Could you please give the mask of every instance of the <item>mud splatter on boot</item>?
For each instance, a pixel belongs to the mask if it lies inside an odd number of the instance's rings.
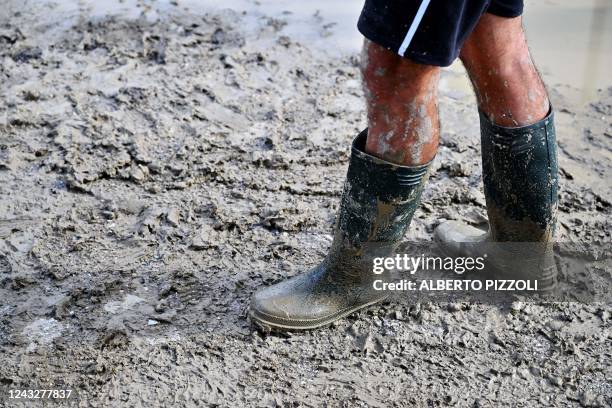
[[[366,129],[353,142],[351,158],[334,232],[334,239],[327,257],[316,268],[259,291],[252,298],[250,309],[251,319],[257,324],[278,329],[311,329],[328,324],[359,309],[383,300],[387,295],[372,288],[373,279],[386,279],[372,273],[372,258],[390,256],[405,233],[419,202],[422,190],[428,176],[429,164],[418,166],[402,166],[393,164],[365,153]]]
[[[557,215],[558,168],[555,131],[552,108],[548,115],[537,123],[523,127],[511,128],[495,125],[481,110],[480,115],[483,173],[483,181],[489,221],[489,231],[485,233],[473,227],[451,221],[442,224],[435,230],[435,238],[444,252],[452,256],[478,256],[488,252],[490,262],[497,263],[499,273],[503,268],[514,278],[537,279],[541,281],[540,287],[550,287],[554,280],[554,266],[551,253],[552,240],[554,235]]]

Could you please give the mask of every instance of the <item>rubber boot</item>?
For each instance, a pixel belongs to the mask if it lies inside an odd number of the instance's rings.
[[[353,141],[350,162],[334,230],[334,238],[328,254],[320,264],[309,271],[261,290],[254,294],[250,307],[250,316],[253,322],[265,328],[287,330],[316,328],[328,324],[357,310],[385,299],[385,293],[373,289],[374,279],[386,279],[385,275],[373,275],[373,258],[390,256],[406,231],[419,202],[423,186],[428,176],[429,164],[413,167],[396,165],[365,153],[366,129]]]
[[[488,216],[489,230],[485,233],[477,228],[452,221],[443,223],[435,229],[435,239],[445,254],[452,256],[481,256],[487,254],[487,263],[498,276],[507,278],[539,280],[539,289],[549,289],[554,283],[556,271],[552,257],[552,240],[554,235],[557,215],[558,170],[555,132],[552,108],[546,117],[537,123],[523,127],[509,128],[496,125],[481,111],[480,116],[483,180]]]

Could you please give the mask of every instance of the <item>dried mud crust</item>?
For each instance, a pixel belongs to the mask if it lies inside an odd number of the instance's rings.
[[[85,16],[64,31],[43,24],[50,9],[35,7],[16,15],[10,6],[0,14],[0,388],[73,387],[82,406],[202,406],[302,406],[474,406],[515,405],[517,401],[526,406],[611,405],[610,305],[544,305],[516,302],[507,306],[397,302],[369,308],[321,330],[289,335],[264,335],[251,330],[247,317],[248,299],[255,289],[314,266],[326,252],[348,160],[350,141],[365,125],[357,56],[331,57],[282,36],[279,20],[261,19],[257,31],[246,36],[241,16],[231,12],[202,15],[172,13],[155,23],[118,16],[92,20]],[[552,97],[557,113],[560,165],[560,235],[579,242],[610,242],[610,138],[611,90],[603,90],[596,102],[583,106],[572,103],[572,88],[555,86]],[[477,111],[471,100],[443,90],[441,104],[443,125],[442,146],[407,239],[429,240],[440,218],[480,224],[485,214],[480,178]]]

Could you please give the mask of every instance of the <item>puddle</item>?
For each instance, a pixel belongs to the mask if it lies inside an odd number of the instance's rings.
[[[562,84],[578,88],[580,93],[578,102],[583,103],[595,99],[598,90],[612,86],[608,69],[612,63],[612,0],[586,0],[580,1],[564,0],[526,1],[524,23],[532,55],[548,87]],[[448,88],[460,89],[465,92],[470,92],[471,87],[460,62],[456,62],[450,69],[455,73],[461,74],[447,76],[442,85]]]
[[[592,99],[599,88],[606,88],[612,85],[610,78],[610,67],[612,63],[612,1],[606,0],[551,0],[547,1],[531,1],[525,19],[528,38],[534,57],[547,81],[551,85],[558,83],[572,85],[582,90],[582,102]]]
[[[363,39],[355,27],[363,0],[313,0],[306,2],[297,2],[293,0],[228,0],[221,2],[210,0],[128,0],[97,1],[91,0],[29,0],[24,4],[12,3],[12,7],[25,10],[33,5],[54,4],[59,24],[71,24],[67,15],[77,18],[85,13],[95,16],[103,16],[107,14],[122,14],[132,17],[144,16],[149,19],[163,18],[164,13],[172,9],[181,9],[196,13],[228,8],[245,13],[245,27],[255,27],[262,16],[270,16],[285,20],[289,23],[283,28],[283,33],[310,46],[329,52],[357,52]],[[612,63],[612,0],[526,0],[525,24],[532,53],[549,87],[559,84],[570,85],[581,90],[581,103],[593,99],[599,89],[610,86],[609,68]],[[447,75],[442,85],[462,92],[471,93],[471,89],[460,63],[455,63],[450,70],[460,75]]]

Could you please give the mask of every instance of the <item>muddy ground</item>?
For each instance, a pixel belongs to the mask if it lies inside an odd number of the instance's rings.
[[[19,11],[16,2],[0,11],[0,386],[0,406],[21,406],[6,399],[6,389],[37,388],[72,388],[77,395],[70,403],[81,406],[528,406],[609,406],[612,402],[610,304],[545,304],[515,302],[505,308],[494,305],[396,302],[370,308],[320,331],[268,336],[251,329],[247,316],[248,299],[255,289],[314,266],[326,253],[348,159],[350,141],[365,124],[357,55],[332,57],[282,35],[283,20],[262,17],[254,33],[246,34],[242,15],[229,11],[198,15],[176,10],[157,22],[118,16],[92,20],[87,15],[59,30],[61,16],[51,25],[52,8],[40,6]],[[549,84],[557,115],[561,176],[560,239],[588,244],[610,242],[610,193],[612,88],[602,90],[591,104],[576,104],[577,89]],[[452,89],[441,89],[442,143],[429,184],[406,240],[430,241],[433,229],[443,218],[482,224],[485,212],[481,183],[477,113],[472,96]]]

